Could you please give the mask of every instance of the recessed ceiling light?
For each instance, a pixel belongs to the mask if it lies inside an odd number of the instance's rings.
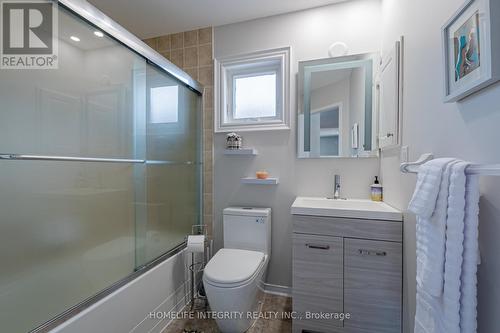
[[[101,38],[105,36],[104,35],[103,32],[99,31],[95,31],[94,34],[96,36]]]
[[[76,42],[79,42],[80,40],[81,39],[75,36],[71,36],[70,39]]]

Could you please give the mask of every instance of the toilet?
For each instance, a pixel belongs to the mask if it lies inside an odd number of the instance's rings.
[[[271,252],[271,208],[230,207],[223,210],[223,225],[224,247],[217,252],[209,261],[204,269],[203,280],[206,293],[211,310],[217,313],[216,320],[221,332],[226,333],[243,333],[253,324],[253,318],[246,313],[257,311],[259,287],[265,276]],[[230,314],[224,318],[220,318],[223,313]]]

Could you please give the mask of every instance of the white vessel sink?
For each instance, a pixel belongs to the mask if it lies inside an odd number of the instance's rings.
[[[402,221],[402,212],[382,202],[375,202],[370,200],[356,199],[332,199],[317,197],[297,197],[291,207],[291,214],[296,215],[309,215],[314,216],[337,217],[365,219],[387,220],[398,221]]]

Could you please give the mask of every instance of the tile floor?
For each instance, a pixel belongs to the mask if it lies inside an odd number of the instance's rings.
[[[162,333],[219,333],[216,323],[214,319],[176,319],[166,327]],[[272,317],[274,318],[259,318],[246,333],[290,333],[292,328],[292,323],[291,319],[282,319]],[[272,312],[292,312],[292,305],[291,298],[287,297],[268,294],[261,294],[262,309],[261,313]]]

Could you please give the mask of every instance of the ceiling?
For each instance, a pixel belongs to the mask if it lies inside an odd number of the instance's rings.
[[[171,33],[186,31],[209,26],[216,26],[285,13],[346,1],[347,0],[139,0],[87,0],[127,29],[141,38],[154,37]]]

